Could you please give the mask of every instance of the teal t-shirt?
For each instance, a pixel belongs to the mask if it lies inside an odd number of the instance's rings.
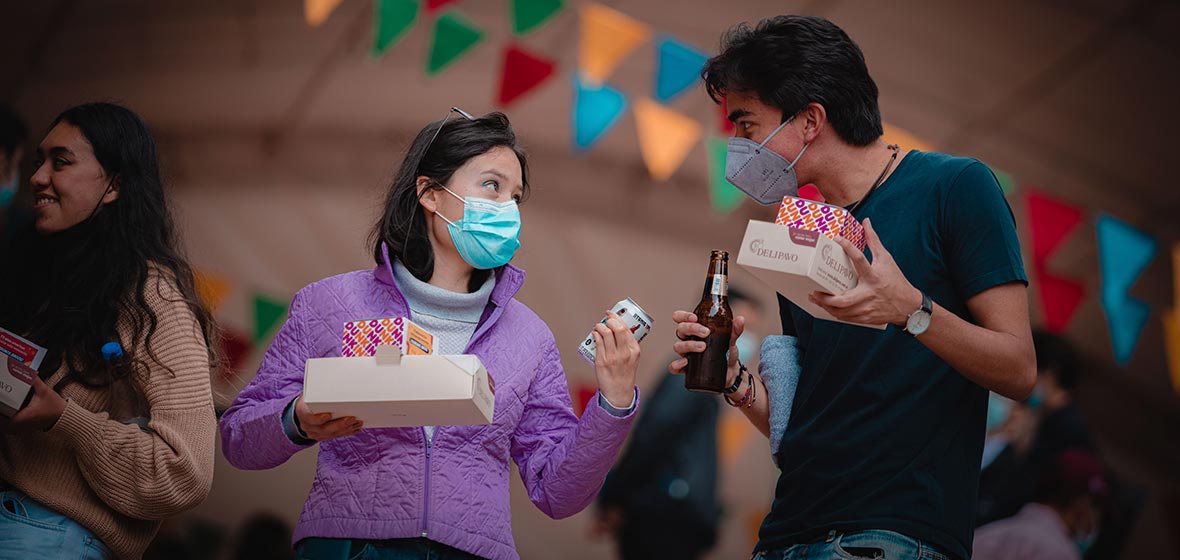
[[[958,558],[970,557],[987,405],[987,391],[963,376],[901,328],[890,326],[884,331],[815,319],[780,296],[780,313],[785,334],[797,336],[803,367],[790,419],[777,457],[781,468],[772,509],[760,529],[759,551],[822,540],[830,531],[889,530],[931,543]],[[1013,215],[991,170],[975,159],[911,150],[888,179],[854,212],[858,219],[870,218],[878,235],[909,281],[949,312],[972,322],[966,301],[989,288],[1012,282],[1027,283]]]

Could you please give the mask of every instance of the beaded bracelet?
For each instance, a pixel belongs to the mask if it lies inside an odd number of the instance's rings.
[[[729,395],[723,395],[723,397],[728,404],[736,408],[747,407],[750,402],[751,395],[753,394],[754,388],[753,380],[751,374],[747,371],[743,371],[746,373],[747,381],[749,385],[742,398],[736,402],[730,399]],[[739,380],[740,378],[742,372],[739,372]]]

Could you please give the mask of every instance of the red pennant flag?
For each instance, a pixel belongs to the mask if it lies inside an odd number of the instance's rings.
[[[726,102],[723,99],[722,102],[717,105],[720,116],[718,120],[718,128],[721,133],[728,136],[733,134],[736,129],[736,124],[730,121],[728,117],[729,115]]]
[[[1082,220],[1082,211],[1078,208],[1063,203],[1031,190],[1026,190],[1026,198],[1033,248],[1034,263],[1044,263],[1072,231]]]
[[[1046,267],[1042,266],[1037,269],[1038,293],[1043,308],[1045,328],[1051,332],[1063,333],[1072,319],[1084,296],[1084,287],[1081,283],[1068,279],[1059,277],[1048,271]]]
[[[1058,333],[1064,332],[1085,295],[1084,285],[1079,282],[1058,276],[1049,270],[1048,261],[1074,229],[1083,221],[1082,209],[1066,204],[1030,189],[1025,189],[1025,199],[1033,248],[1033,267],[1037,275],[1037,291],[1041,303],[1046,329]]]
[[[576,414],[580,417],[590,404],[591,399],[597,394],[598,390],[597,387],[581,385],[576,388],[574,404]]]
[[[518,98],[541,84],[554,74],[555,62],[528,52],[516,45],[511,44],[505,49],[497,104],[501,107],[506,107]]]
[[[825,199],[814,184],[809,183],[798,188],[798,197],[804,199],[824,203]]]
[[[425,7],[427,13],[434,13],[445,7],[450,4],[454,3],[457,0],[427,0]]]
[[[249,357],[252,350],[252,344],[249,336],[243,335],[234,331],[226,329],[221,331],[221,346],[223,361],[219,375],[222,382],[231,382],[235,380],[246,361]]]

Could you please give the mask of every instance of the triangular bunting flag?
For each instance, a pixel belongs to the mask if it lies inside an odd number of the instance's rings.
[[[503,60],[497,104],[501,107],[507,107],[519,97],[541,84],[554,74],[555,62],[528,52],[516,45],[510,44],[505,50]]]
[[[823,203],[826,200],[814,184],[809,183],[800,187],[799,186],[798,197],[806,200],[810,200]]]
[[[522,36],[534,30],[549,20],[563,8],[564,0],[511,0],[511,12],[512,32],[518,36]]]
[[[915,149],[925,152],[931,152],[935,151],[933,145],[921,140],[910,132],[902,128],[886,123],[882,123],[884,132],[882,139],[888,144],[897,144],[903,150]]]
[[[1176,392],[1180,394],[1180,313],[1175,308],[1165,311],[1163,318],[1165,343],[1169,367],[1171,385]]]
[[[373,43],[371,52],[372,56],[379,57],[411,28],[417,18],[418,10],[418,2],[414,0],[374,0],[374,24]]]
[[[249,337],[233,330],[221,329],[221,348],[224,359],[219,376],[220,381],[230,383],[234,381],[242,370],[253,348]]]
[[[587,4],[581,8],[581,37],[579,55],[579,64],[585,81],[590,84],[599,85],[606,81],[614,70],[626,56],[650,37],[650,31],[647,26],[621,13],[597,4]]]
[[[614,125],[626,109],[627,103],[625,95],[605,84],[599,87],[587,86],[579,78],[574,77],[573,129],[575,146],[580,151],[587,150],[607,131]]]
[[[707,55],[672,37],[665,37],[658,43],[657,50],[658,54],[655,87],[655,97],[658,101],[666,103],[692,86],[700,79],[701,70],[708,58]]]
[[[287,311],[287,304],[261,295],[256,295],[253,302],[254,312],[254,342],[258,343],[264,341],[271,331],[283,318]]]
[[[451,11],[437,18],[435,25],[426,73],[433,76],[452,63],[484,38],[484,34],[482,30],[457,12]]]
[[[1058,276],[1050,271],[1049,260],[1065,240],[1082,221],[1083,217],[1081,209],[1063,203],[1033,190],[1025,192],[1025,202],[1033,248],[1033,268],[1036,274],[1036,289],[1041,305],[1045,328],[1052,332],[1061,333],[1065,331],[1084,297],[1084,287],[1081,283]]]
[[[435,13],[446,6],[455,2],[457,0],[426,0],[426,13],[431,14]]]
[[[725,168],[727,153],[727,140],[723,138],[709,137],[706,142],[710,176],[710,200],[714,209],[721,213],[727,213],[739,206],[746,196],[725,178]]]
[[[1045,263],[1063,242],[1068,235],[1082,222],[1083,215],[1081,209],[1056,200],[1033,190],[1028,190],[1025,197],[1033,248],[1034,263]]]
[[[642,97],[635,104],[635,115],[641,154],[652,177],[658,181],[667,180],[681,165],[691,150],[698,142],[702,134],[701,125],[695,120]]]
[[[1102,303],[1106,313],[1116,360],[1120,364],[1126,364],[1132,356],[1144,325],[1150,314],[1148,306],[1143,302],[1129,296],[1129,291],[1144,270],[1150,263],[1156,253],[1156,243],[1155,239],[1127,224],[1109,216],[1101,216],[1096,223],[1100,266],[1102,278]]]
[[[1015,189],[1015,181],[1012,175],[998,169],[992,168],[993,173],[996,177],[999,184],[1004,195],[1007,196],[1013,193]]]
[[[723,99],[721,103],[716,105],[719,113],[718,130],[723,134],[727,136],[732,136],[736,129],[736,124],[728,119],[729,115],[726,101]]]
[[[1036,268],[1037,280],[1037,293],[1041,304],[1044,321],[1044,326],[1048,331],[1056,333],[1064,333],[1085,296],[1085,287],[1080,282],[1057,276],[1043,265]]]
[[[717,426],[718,432],[718,450],[723,465],[729,467],[735,464],[742,451],[753,435],[753,426],[740,413],[728,412],[723,412]]]
[[[334,11],[343,0],[304,0],[304,10],[305,20],[308,25],[312,27],[316,27],[323,23]]]
[[[592,385],[578,384],[573,395],[573,403],[576,414],[580,417],[585,411],[588,406],[597,406],[597,403],[592,403],[591,399],[598,393],[598,389]]]
[[[196,271],[195,276],[196,289],[199,297],[204,304],[215,314],[231,289],[230,283],[223,278],[203,271]]]

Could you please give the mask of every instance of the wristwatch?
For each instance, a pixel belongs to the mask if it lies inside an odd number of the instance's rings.
[[[909,315],[903,330],[908,334],[915,337],[924,333],[929,327],[933,310],[933,305],[929,296],[922,292],[922,302],[920,308]]]

